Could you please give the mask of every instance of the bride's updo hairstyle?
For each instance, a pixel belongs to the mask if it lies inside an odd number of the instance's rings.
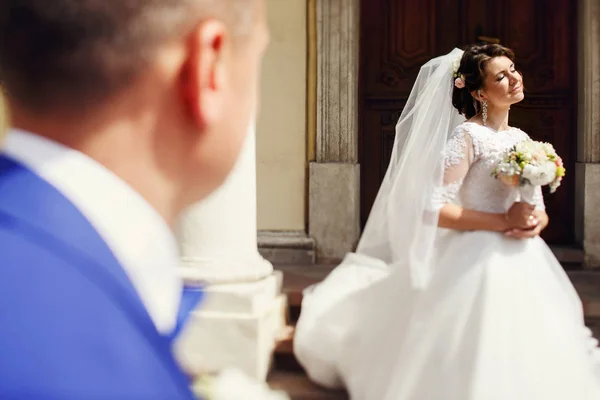
[[[514,61],[514,52],[507,48],[498,44],[476,44],[468,47],[463,53],[458,70],[453,78],[453,87],[452,103],[455,108],[468,119],[476,115],[481,108],[480,103],[471,96],[472,92],[483,88],[485,77],[485,68],[488,61],[496,57],[505,56]],[[464,82],[456,83],[455,79],[461,79]]]

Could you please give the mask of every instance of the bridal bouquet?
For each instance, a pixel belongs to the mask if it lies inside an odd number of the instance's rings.
[[[530,140],[526,140],[517,144],[505,153],[491,175],[511,186],[519,187],[522,198],[527,197],[524,201],[531,201],[534,187],[548,185],[552,194],[559,186],[566,172],[562,160],[557,154],[552,144]]]

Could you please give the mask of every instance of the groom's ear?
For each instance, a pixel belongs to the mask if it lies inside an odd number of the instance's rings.
[[[181,82],[181,89],[186,108],[193,123],[199,127],[203,128],[222,118],[226,110],[226,102],[225,89],[229,84],[227,70],[231,44],[231,39],[226,26],[223,22],[216,20],[205,20],[197,26],[195,30],[190,34],[186,43],[187,56],[182,69]]]

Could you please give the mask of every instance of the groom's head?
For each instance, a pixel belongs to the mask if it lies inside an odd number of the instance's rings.
[[[0,5],[0,81],[8,97],[14,123],[87,151],[91,135],[83,132],[61,135],[58,128],[61,122],[76,118],[88,130],[84,122],[96,121],[91,130],[101,126],[103,132],[120,132],[121,138],[113,138],[113,153],[98,157],[113,158],[137,136],[145,136],[146,146],[139,140],[136,153],[150,152],[144,161],[154,163],[157,170],[185,189],[187,199],[179,199],[179,203],[188,203],[205,195],[221,183],[236,159],[256,108],[260,60],[268,40],[263,0],[1,0]],[[138,132],[124,133],[128,125]],[[143,158],[139,153],[131,158]]]

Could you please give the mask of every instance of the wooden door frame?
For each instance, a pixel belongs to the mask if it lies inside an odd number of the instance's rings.
[[[309,233],[316,240],[317,254],[320,260],[337,260],[354,248],[360,232],[360,199],[358,151],[360,137],[358,123],[359,103],[359,82],[358,77],[360,21],[360,0],[316,0],[317,16],[317,101],[316,158],[310,165],[309,184]],[[569,173],[576,179],[575,214],[576,241],[582,246],[585,254],[585,265],[589,267],[600,267],[600,189],[600,133],[600,46],[600,4],[594,0],[578,0],[577,8],[578,12],[578,56],[577,159],[576,171]],[[581,261],[576,253],[559,249],[559,259],[575,262]]]

